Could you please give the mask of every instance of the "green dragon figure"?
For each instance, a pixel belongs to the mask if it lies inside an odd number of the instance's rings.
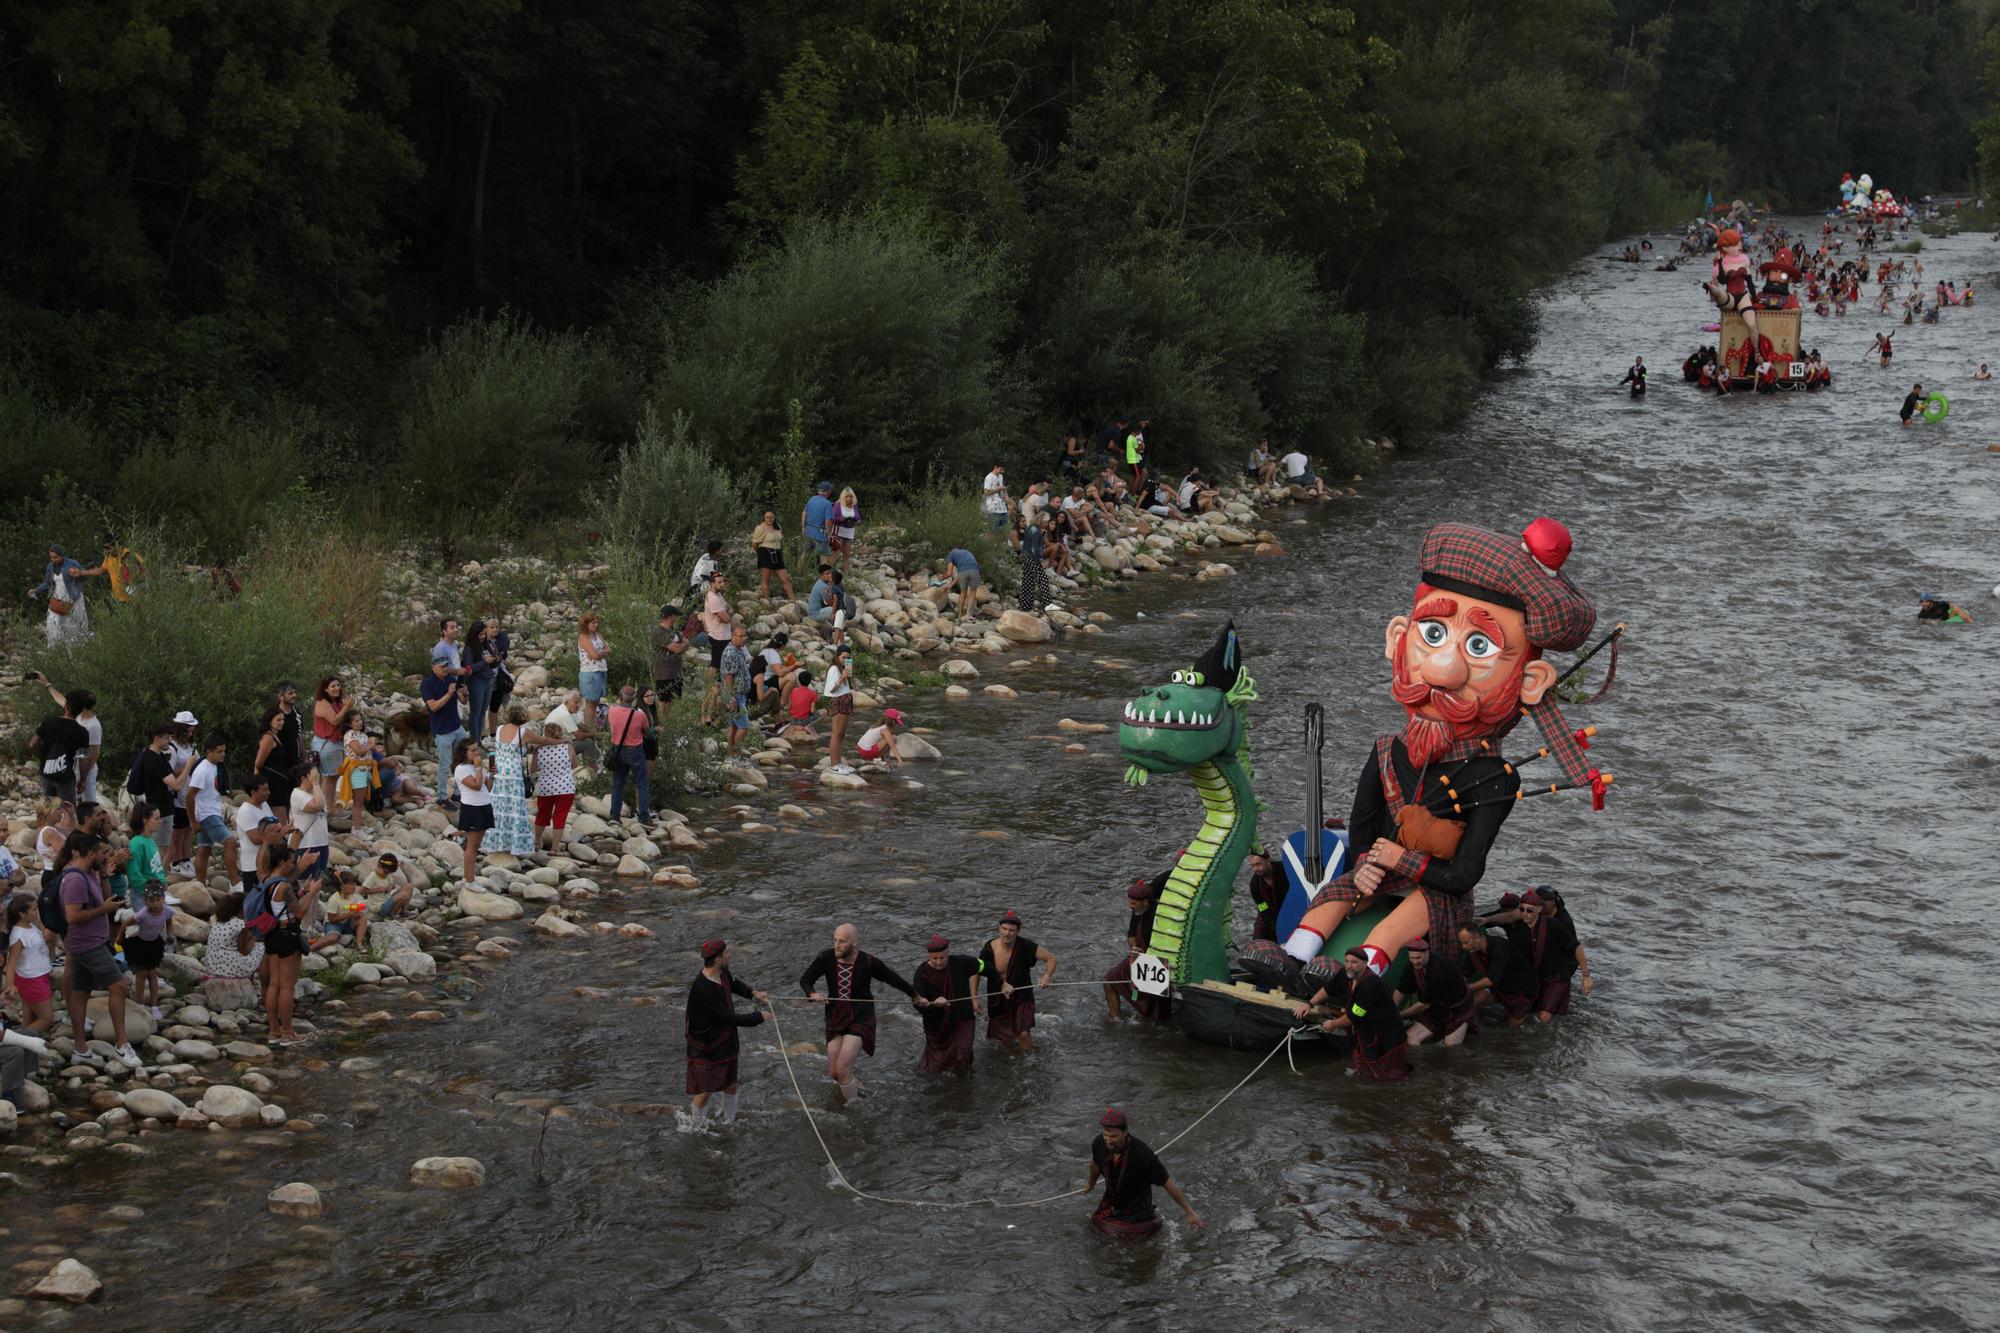
[[[1252,678],[1242,667],[1238,640],[1232,621],[1205,655],[1189,669],[1174,671],[1171,683],[1148,688],[1126,706],[1119,734],[1128,783],[1141,786],[1154,774],[1186,772],[1196,785],[1204,807],[1203,825],[1171,872],[1157,904],[1146,951],[1168,963],[1175,986],[1231,979],[1228,953],[1230,896],[1239,867],[1256,842],[1259,806],[1250,784],[1246,707],[1258,698]]]

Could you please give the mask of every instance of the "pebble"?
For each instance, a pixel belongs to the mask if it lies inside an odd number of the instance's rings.
[[[472,1157],[435,1156],[420,1159],[411,1166],[409,1176],[410,1183],[446,1189],[460,1189],[480,1186],[485,1183],[486,1171],[482,1163]]]
[[[320,1194],[312,1185],[302,1182],[292,1182],[276,1187],[267,1196],[267,1210],[276,1215],[302,1219],[310,1219],[322,1216],[324,1209]]]
[[[94,1272],[78,1260],[67,1258],[61,1261],[46,1275],[26,1291],[30,1298],[78,1304],[92,1303],[102,1295],[103,1285]]]

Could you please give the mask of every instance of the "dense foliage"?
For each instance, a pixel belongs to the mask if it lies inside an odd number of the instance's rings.
[[[742,496],[796,515],[801,458],[877,494],[977,470],[989,456],[1045,464],[1063,426],[1145,409],[1167,463],[1238,453],[1259,431],[1340,462],[1364,432],[1434,432],[1465,410],[1486,367],[1533,344],[1536,286],[1607,234],[1687,218],[1705,192],[1817,208],[1846,168],[1906,193],[1970,186],[1979,152],[2000,162],[2000,128],[1982,127],[1981,59],[2000,61],[1980,0],[1349,0],[563,0],[334,0],[303,6],[233,0],[0,1],[0,525],[15,569],[48,537],[92,549],[95,528],[141,510],[164,520],[187,556],[237,559],[296,494],[322,497],[311,511],[450,538],[559,519],[608,528],[598,487],[627,445],[678,415]]]

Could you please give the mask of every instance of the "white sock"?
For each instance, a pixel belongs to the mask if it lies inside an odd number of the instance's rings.
[[[722,1097],[723,1107],[721,1119],[723,1123],[728,1124],[735,1122],[737,1114],[737,1094],[723,1093]]]
[[[846,1082],[837,1085],[845,1103],[850,1102],[859,1095],[860,1089],[858,1079],[851,1079]]]
[[[707,1118],[709,1106],[708,1102],[690,1107],[689,1114],[691,1122],[697,1126],[703,1124]]]
[[[1325,937],[1308,928],[1302,926],[1295,928],[1283,947],[1286,954],[1302,963],[1317,957],[1325,943]]]

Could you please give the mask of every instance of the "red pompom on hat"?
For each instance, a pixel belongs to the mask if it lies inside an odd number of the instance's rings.
[[[1540,517],[1530,523],[1523,531],[1522,538],[1525,549],[1545,568],[1551,571],[1560,569],[1572,551],[1572,538],[1565,525],[1551,518]]]
[[[1109,1107],[1100,1118],[1100,1126],[1110,1128],[1124,1128],[1129,1124],[1127,1115],[1116,1107]]]
[[[704,962],[712,962],[724,952],[727,946],[725,940],[718,938],[704,941],[700,946],[700,953]]]
[[[934,933],[929,942],[928,947],[928,952],[943,952],[948,950],[950,945],[949,939],[940,933]]]

